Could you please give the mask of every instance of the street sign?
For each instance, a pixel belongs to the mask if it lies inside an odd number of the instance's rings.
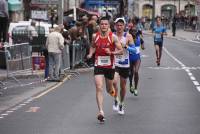
[[[37,10],[32,10],[31,13],[31,18],[33,19],[44,20],[48,20],[47,13],[47,11]]]

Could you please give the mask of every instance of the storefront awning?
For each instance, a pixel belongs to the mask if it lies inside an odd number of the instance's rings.
[[[8,7],[9,11],[18,11],[22,10],[22,2],[18,0],[8,0]]]

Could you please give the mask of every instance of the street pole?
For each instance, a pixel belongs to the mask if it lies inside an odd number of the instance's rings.
[[[179,6],[178,4],[179,11],[178,9],[180,15],[180,0],[179,1]]]
[[[155,17],[155,0],[152,0],[153,9],[152,10],[152,20],[154,23]]]
[[[59,0],[58,5],[58,24],[63,24],[63,19],[64,5],[64,0]]]

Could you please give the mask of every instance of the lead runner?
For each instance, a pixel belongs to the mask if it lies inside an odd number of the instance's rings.
[[[100,20],[100,27],[99,31],[95,34],[93,34],[92,40],[92,44],[90,48],[90,51],[87,57],[87,58],[91,58],[94,53],[95,55],[95,59],[94,74],[94,78],[96,89],[96,99],[99,112],[98,113],[97,118],[100,122],[104,122],[105,118],[103,108],[103,86],[104,80],[105,78],[106,88],[107,92],[113,97],[115,96],[115,91],[113,85],[113,81],[115,72],[114,59],[114,55],[119,55],[123,54],[123,49],[117,37],[111,32],[110,27],[109,21],[107,17],[102,17]]]

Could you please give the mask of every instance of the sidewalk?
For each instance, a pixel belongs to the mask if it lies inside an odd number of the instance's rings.
[[[198,43],[199,42],[200,44],[200,40],[197,39],[197,35],[200,33],[196,32],[193,32],[181,30],[177,30],[176,32],[176,36],[174,36],[176,37],[172,36],[172,32],[171,29],[169,30],[167,30],[168,35],[167,36],[168,38],[172,38],[180,40],[194,41]],[[149,29],[148,31],[143,31],[143,33],[148,35],[152,35],[152,33]]]

